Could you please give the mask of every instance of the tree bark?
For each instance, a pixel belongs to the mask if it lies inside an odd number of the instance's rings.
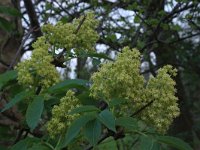
[[[9,33],[6,31],[2,29],[0,29],[0,73],[2,73],[7,70],[7,69],[11,63],[16,54],[17,51],[21,43],[23,32],[22,28],[21,19],[18,17],[9,16],[2,14],[0,14],[1,18],[2,17],[14,25],[14,27],[13,31]],[[19,0],[17,0],[13,2],[10,1],[12,0],[2,0],[4,1],[0,1],[0,5],[3,6],[15,8],[19,10]],[[19,60],[20,56],[18,59]]]
[[[13,29],[10,33],[0,28],[0,74],[5,72],[9,68],[11,64],[14,65],[20,60],[21,55],[19,55],[16,59],[16,54],[20,46],[22,40],[23,34],[21,19],[22,18],[11,16],[9,16],[5,14],[0,14],[0,17],[2,17],[7,20],[11,24],[13,24]],[[16,134],[16,130],[13,128],[19,128],[19,123],[22,118],[21,119],[21,114],[18,112],[16,107],[13,107],[13,108],[2,113],[0,113],[0,125],[1,131],[3,126],[6,127],[13,127],[8,130],[4,131],[9,133]],[[10,0],[1,0],[0,2],[0,6],[14,8],[20,10],[19,0],[12,1]],[[8,99],[8,92],[5,91],[3,88],[0,94],[0,110],[7,103]],[[7,141],[6,139],[1,139],[0,143],[5,146],[9,146],[14,143],[13,142],[12,140]],[[14,59],[16,60],[14,64],[12,64]]]

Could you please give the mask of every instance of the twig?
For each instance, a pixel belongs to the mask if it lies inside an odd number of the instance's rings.
[[[155,30],[155,34],[157,35],[158,30],[159,30],[162,23],[170,19],[172,19],[175,14],[180,14],[180,13],[193,7],[195,7],[195,3],[194,5],[193,3],[189,5],[185,5],[184,7],[180,8],[182,4],[180,3],[178,3],[170,13],[162,18],[158,24]]]
[[[175,44],[175,43],[183,41],[189,38],[193,38],[192,37],[200,35],[200,32],[194,34],[192,34],[179,39],[174,41],[172,41],[166,44]]]
[[[19,48],[18,49],[16,53],[14,58],[13,59],[13,60],[9,66],[7,70],[11,70],[15,64],[20,53],[23,47],[23,46],[28,38],[29,38],[30,34],[36,29],[34,28],[32,28],[26,35],[24,39],[22,41]]]
[[[14,144],[15,144],[19,141],[20,141],[21,138],[23,134],[24,130],[25,129],[20,129],[18,134],[17,135],[16,140],[15,138]]]
[[[131,117],[133,117],[142,111],[153,103],[153,100],[151,101],[142,107],[131,115]]]
[[[3,119],[1,118],[0,122],[0,126],[12,126],[17,127],[20,125],[18,123],[8,118]],[[2,117],[2,116],[1,115],[1,117]]]
[[[86,20],[86,16],[85,14],[82,20],[81,20],[77,28],[74,33],[77,34],[85,20]]]

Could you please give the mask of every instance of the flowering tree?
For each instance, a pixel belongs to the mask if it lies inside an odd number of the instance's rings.
[[[98,39],[98,35],[95,29],[98,25],[98,21],[94,19],[93,13],[87,13],[86,15],[72,21],[72,23],[65,23],[59,22],[55,25],[46,24],[42,28],[43,35],[33,44],[34,50],[30,59],[25,60],[21,62],[16,66],[15,70],[9,71],[1,75],[1,87],[7,92],[11,93],[11,100],[6,103],[1,111],[3,113],[7,111],[12,107],[17,108],[19,123],[14,126],[20,130],[13,142],[12,150],[23,149],[50,149],[54,150],[67,149],[125,149],[137,149],[148,150],[167,149],[168,146],[183,150],[191,150],[192,148],[185,142],[177,138],[166,135],[169,127],[175,118],[179,115],[180,111],[177,102],[175,83],[172,78],[176,75],[176,70],[169,65],[167,65],[157,71],[156,76],[152,76],[147,81],[141,74],[141,53],[136,49],[131,49],[125,46],[114,60],[105,55],[96,53],[94,49],[95,44]],[[94,57],[107,59],[100,65],[98,71],[93,74],[90,80],[74,79],[62,80],[56,69],[57,66],[65,67],[65,62],[73,58],[84,58],[87,57]]]

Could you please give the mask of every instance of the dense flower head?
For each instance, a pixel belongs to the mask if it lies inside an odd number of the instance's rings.
[[[58,22],[55,26],[50,24],[44,25],[42,29],[47,42],[52,45],[53,45],[55,49],[61,48],[65,48],[68,52],[69,51],[72,49],[76,52],[78,52],[82,50],[87,51],[93,51],[94,49],[95,44],[98,38],[98,35],[95,29],[97,27],[98,21],[94,19],[94,15],[91,13],[87,13],[87,14],[84,21],[83,20],[84,16],[82,16],[79,18],[78,19],[74,19],[72,23],[66,23]]]
[[[171,68],[173,67],[168,65],[158,70],[158,73],[156,77],[151,77],[147,85],[145,95],[146,95],[146,99],[145,103],[150,103],[148,102],[153,101],[153,103],[146,108],[144,112],[143,110],[140,115],[141,119],[148,123],[149,124],[153,125],[160,133],[165,133],[171,124],[174,118],[175,118],[179,115],[180,111],[177,102],[178,98],[175,95],[176,90],[174,86],[175,86],[174,80],[170,77],[176,75],[176,70]],[[139,102],[137,106],[142,107],[142,106]]]
[[[52,110],[52,116],[51,120],[47,123],[47,129],[49,133],[49,135],[53,138],[55,138],[55,136],[60,134],[69,127],[72,121],[80,115],[78,114],[69,114],[69,112],[75,108],[81,105],[78,99],[74,96],[74,91],[73,93],[70,89],[62,99],[61,97],[60,103],[59,105],[55,105]]]
[[[152,101],[152,104],[145,108],[137,117],[144,121],[148,124],[155,127],[159,133],[165,133],[171,123],[172,123],[173,119],[179,115],[179,110],[177,102],[177,98],[175,95],[176,90],[174,89],[175,83],[171,77],[176,74],[176,70],[172,69],[172,67],[168,65],[160,69],[156,77],[151,77],[147,84],[142,75],[140,75],[140,65],[141,67],[140,58],[140,54],[138,50],[125,47],[122,51],[118,56],[115,62],[110,62],[102,65],[98,72],[94,73],[91,78],[93,83],[91,87],[91,96],[105,100],[109,103],[112,98],[123,98],[125,102],[116,110],[118,115],[130,115],[146,105]]]
[[[91,13],[87,13],[84,21],[83,16],[78,19],[74,19],[72,23],[68,23],[64,24],[62,22],[58,22],[55,26],[48,24],[43,26],[43,30],[44,34],[42,37],[38,38],[36,42],[33,45],[34,50],[32,54],[31,59],[20,62],[17,67],[18,75],[18,79],[19,83],[28,87],[38,86],[42,86],[43,89],[47,88],[59,81],[59,75],[54,65],[50,64],[52,63],[55,55],[55,51],[60,48],[64,48],[69,51],[73,50],[77,53],[82,50],[85,52],[94,50],[94,46],[98,38],[98,33],[94,30],[97,26],[98,22],[94,19],[94,15]]]
[[[44,37],[40,37],[33,45],[34,50],[30,59],[24,61],[19,63],[16,68],[18,72],[18,80],[19,84],[29,87],[40,86],[44,89],[45,88],[47,88],[51,86],[59,81],[59,75],[54,65],[50,64],[53,59],[52,55],[48,53],[48,49],[49,45],[45,43]]]
[[[102,65],[102,66],[99,70],[99,71],[93,74],[91,79],[93,83],[91,87],[91,95],[98,98],[102,98],[108,101],[112,98],[117,97],[125,98],[129,99],[130,98],[137,101],[137,100],[141,94],[141,90],[143,89],[144,83],[144,77],[139,74],[140,68],[140,52],[135,49],[130,50],[127,46],[122,51],[118,56],[115,62],[110,62]]]

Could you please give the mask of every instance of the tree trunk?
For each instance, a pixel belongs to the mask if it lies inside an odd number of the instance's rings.
[[[9,16],[2,14],[0,14],[1,18],[2,17],[14,25],[13,31],[11,32],[10,33],[0,28],[0,73],[2,73],[7,70],[7,69],[13,60],[18,49],[20,45],[22,38],[22,28],[21,19],[18,17]],[[19,10],[19,0],[14,0],[16,1],[11,2],[11,0],[3,0],[1,1],[0,2],[0,6],[3,6],[15,8]]]
[[[178,74],[175,79],[177,86],[176,84],[177,92],[177,96],[179,100],[179,104],[181,111],[181,115],[177,118],[175,120],[173,125],[174,127],[172,133],[172,134],[176,134],[186,132],[190,132],[192,129],[192,125],[193,123],[191,115],[186,105],[187,105],[186,97],[181,77],[181,72],[178,65],[176,53],[175,54],[176,49],[170,45],[163,43],[162,42],[162,41],[166,41],[173,36],[177,36],[177,35],[176,31],[165,30],[161,28],[157,29],[156,30],[156,26],[153,33],[147,36],[146,43],[150,43],[157,40],[158,41],[158,45],[156,48],[151,45],[148,47],[147,51],[153,51],[156,55],[157,62],[155,63],[160,67],[161,67],[165,65],[170,64],[176,68],[178,69]],[[145,19],[153,19],[158,18],[158,15],[157,15],[159,11],[164,11],[164,8],[165,0],[150,0],[149,3],[148,8],[146,8]],[[160,42],[159,39],[163,39]]]
[[[0,14],[0,18],[1,17],[7,20],[11,24],[13,24],[13,30],[9,32],[4,30],[0,28],[0,74],[4,72],[8,69],[11,64],[14,65],[12,60],[16,59],[16,63],[20,58],[20,54],[18,58],[14,58],[16,57],[17,50],[19,49],[23,34],[22,28],[21,19],[17,17],[5,15],[6,14]],[[4,130],[4,133],[12,134],[16,134],[16,132],[15,128],[19,128],[19,123],[21,119],[22,119],[20,114],[17,110],[17,107],[13,107],[13,108],[6,111],[2,113],[0,113],[0,127],[1,131]],[[19,11],[19,0],[15,0],[11,2],[11,0],[1,0],[0,2],[0,6],[18,9]],[[3,89],[0,93],[0,110],[7,103],[8,99],[8,95],[9,93]],[[1,139],[0,141],[0,145],[9,146],[13,144],[13,139],[8,139],[6,136],[5,139]],[[2,134],[1,137],[3,137]]]

